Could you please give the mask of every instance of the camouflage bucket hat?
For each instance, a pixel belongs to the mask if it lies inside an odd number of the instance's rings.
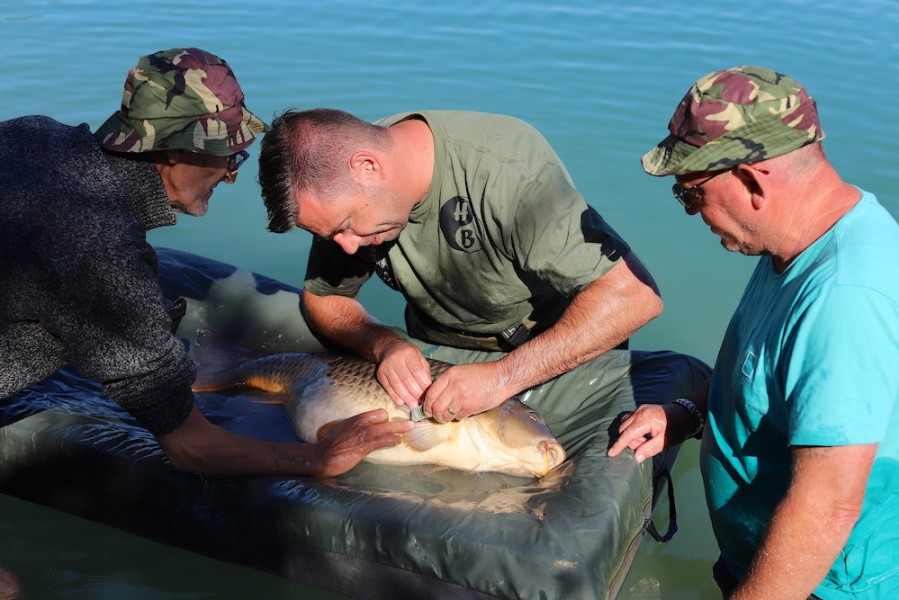
[[[113,114],[94,134],[104,148],[119,152],[143,152],[165,149],[179,149],[220,156],[229,156],[250,146],[257,135],[271,128],[246,109],[242,90],[228,64],[217,56],[195,48],[181,48],[162,51],[142,57],[127,76],[120,110]]]
[[[814,101],[799,82],[767,68],[751,66],[740,66],[711,73],[696,81],[680,103],[669,123],[670,135],[642,158],[643,169],[649,174],[659,176],[721,171],[742,164],[755,162],[785,154],[808,144],[824,139]]]

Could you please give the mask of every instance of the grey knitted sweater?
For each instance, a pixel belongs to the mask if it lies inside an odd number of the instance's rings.
[[[175,223],[160,176],[152,163],[124,158],[102,151],[86,124],[73,128],[40,115],[0,122],[0,348],[0,399],[6,398],[72,362],[82,375],[103,383],[104,393],[131,413],[155,436],[170,432],[183,422],[194,403],[190,387],[196,371],[181,342],[171,334],[171,322],[162,305],[163,299],[157,282],[157,256],[146,240],[146,230]]]

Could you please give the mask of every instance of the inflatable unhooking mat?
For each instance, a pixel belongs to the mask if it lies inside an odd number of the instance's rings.
[[[218,559],[253,567],[362,598],[529,598],[596,599],[615,598],[648,523],[660,470],[674,461],[674,452],[651,464],[638,465],[630,452],[611,460],[605,455],[614,420],[637,403],[664,403],[687,393],[707,377],[710,369],[697,359],[677,353],[615,350],[522,396],[523,400],[538,411],[569,454],[562,466],[537,481],[492,473],[471,474],[440,467],[399,467],[364,463],[337,479],[220,479],[173,470],[153,439],[125,412],[102,395],[99,386],[66,369],[0,406],[0,490]],[[233,267],[183,252],[159,249],[160,279],[167,298],[186,297],[187,309],[177,334],[192,344],[198,328],[207,328],[252,348],[273,352],[314,352],[324,350],[302,322],[297,289]],[[197,395],[197,403],[210,420],[233,431],[270,440],[297,440],[281,405],[258,402],[261,392],[236,389]],[[419,344],[427,356],[452,363],[490,360],[495,354]]]

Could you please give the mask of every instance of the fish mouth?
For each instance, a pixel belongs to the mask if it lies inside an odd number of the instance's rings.
[[[556,440],[548,440],[539,443],[540,454],[543,459],[543,463],[542,468],[532,473],[535,477],[542,477],[563,463],[567,457],[565,450]]]

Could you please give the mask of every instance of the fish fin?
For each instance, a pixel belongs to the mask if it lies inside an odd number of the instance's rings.
[[[191,345],[191,355],[195,363],[202,367],[209,366],[215,366],[221,368],[233,368],[235,365],[255,356],[253,350],[220,334],[205,328],[197,329],[195,342]]]
[[[327,432],[341,421],[339,419],[328,422],[324,424],[319,427],[316,433],[316,440],[320,440]]]
[[[276,405],[281,405],[286,403],[283,397],[279,395],[271,397],[255,397],[250,401],[255,404]]]
[[[228,388],[233,387],[242,383],[239,378],[235,377],[233,371],[223,370],[208,370],[206,371],[198,371],[191,388],[195,392],[207,392],[221,390]]]
[[[456,429],[449,424],[441,424],[431,420],[417,421],[414,429],[404,434],[405,443],[413,449],[419,451],[426,451],[454,437]]]
[[[236,373],[235,367],[251,355],[251,351],[247,348],[207,329],[198,329],[195,342],[191,347],[191,356],[197,366],[197,374],[191,389],[196,392],[214,391],[228,388],[242,383]]]

